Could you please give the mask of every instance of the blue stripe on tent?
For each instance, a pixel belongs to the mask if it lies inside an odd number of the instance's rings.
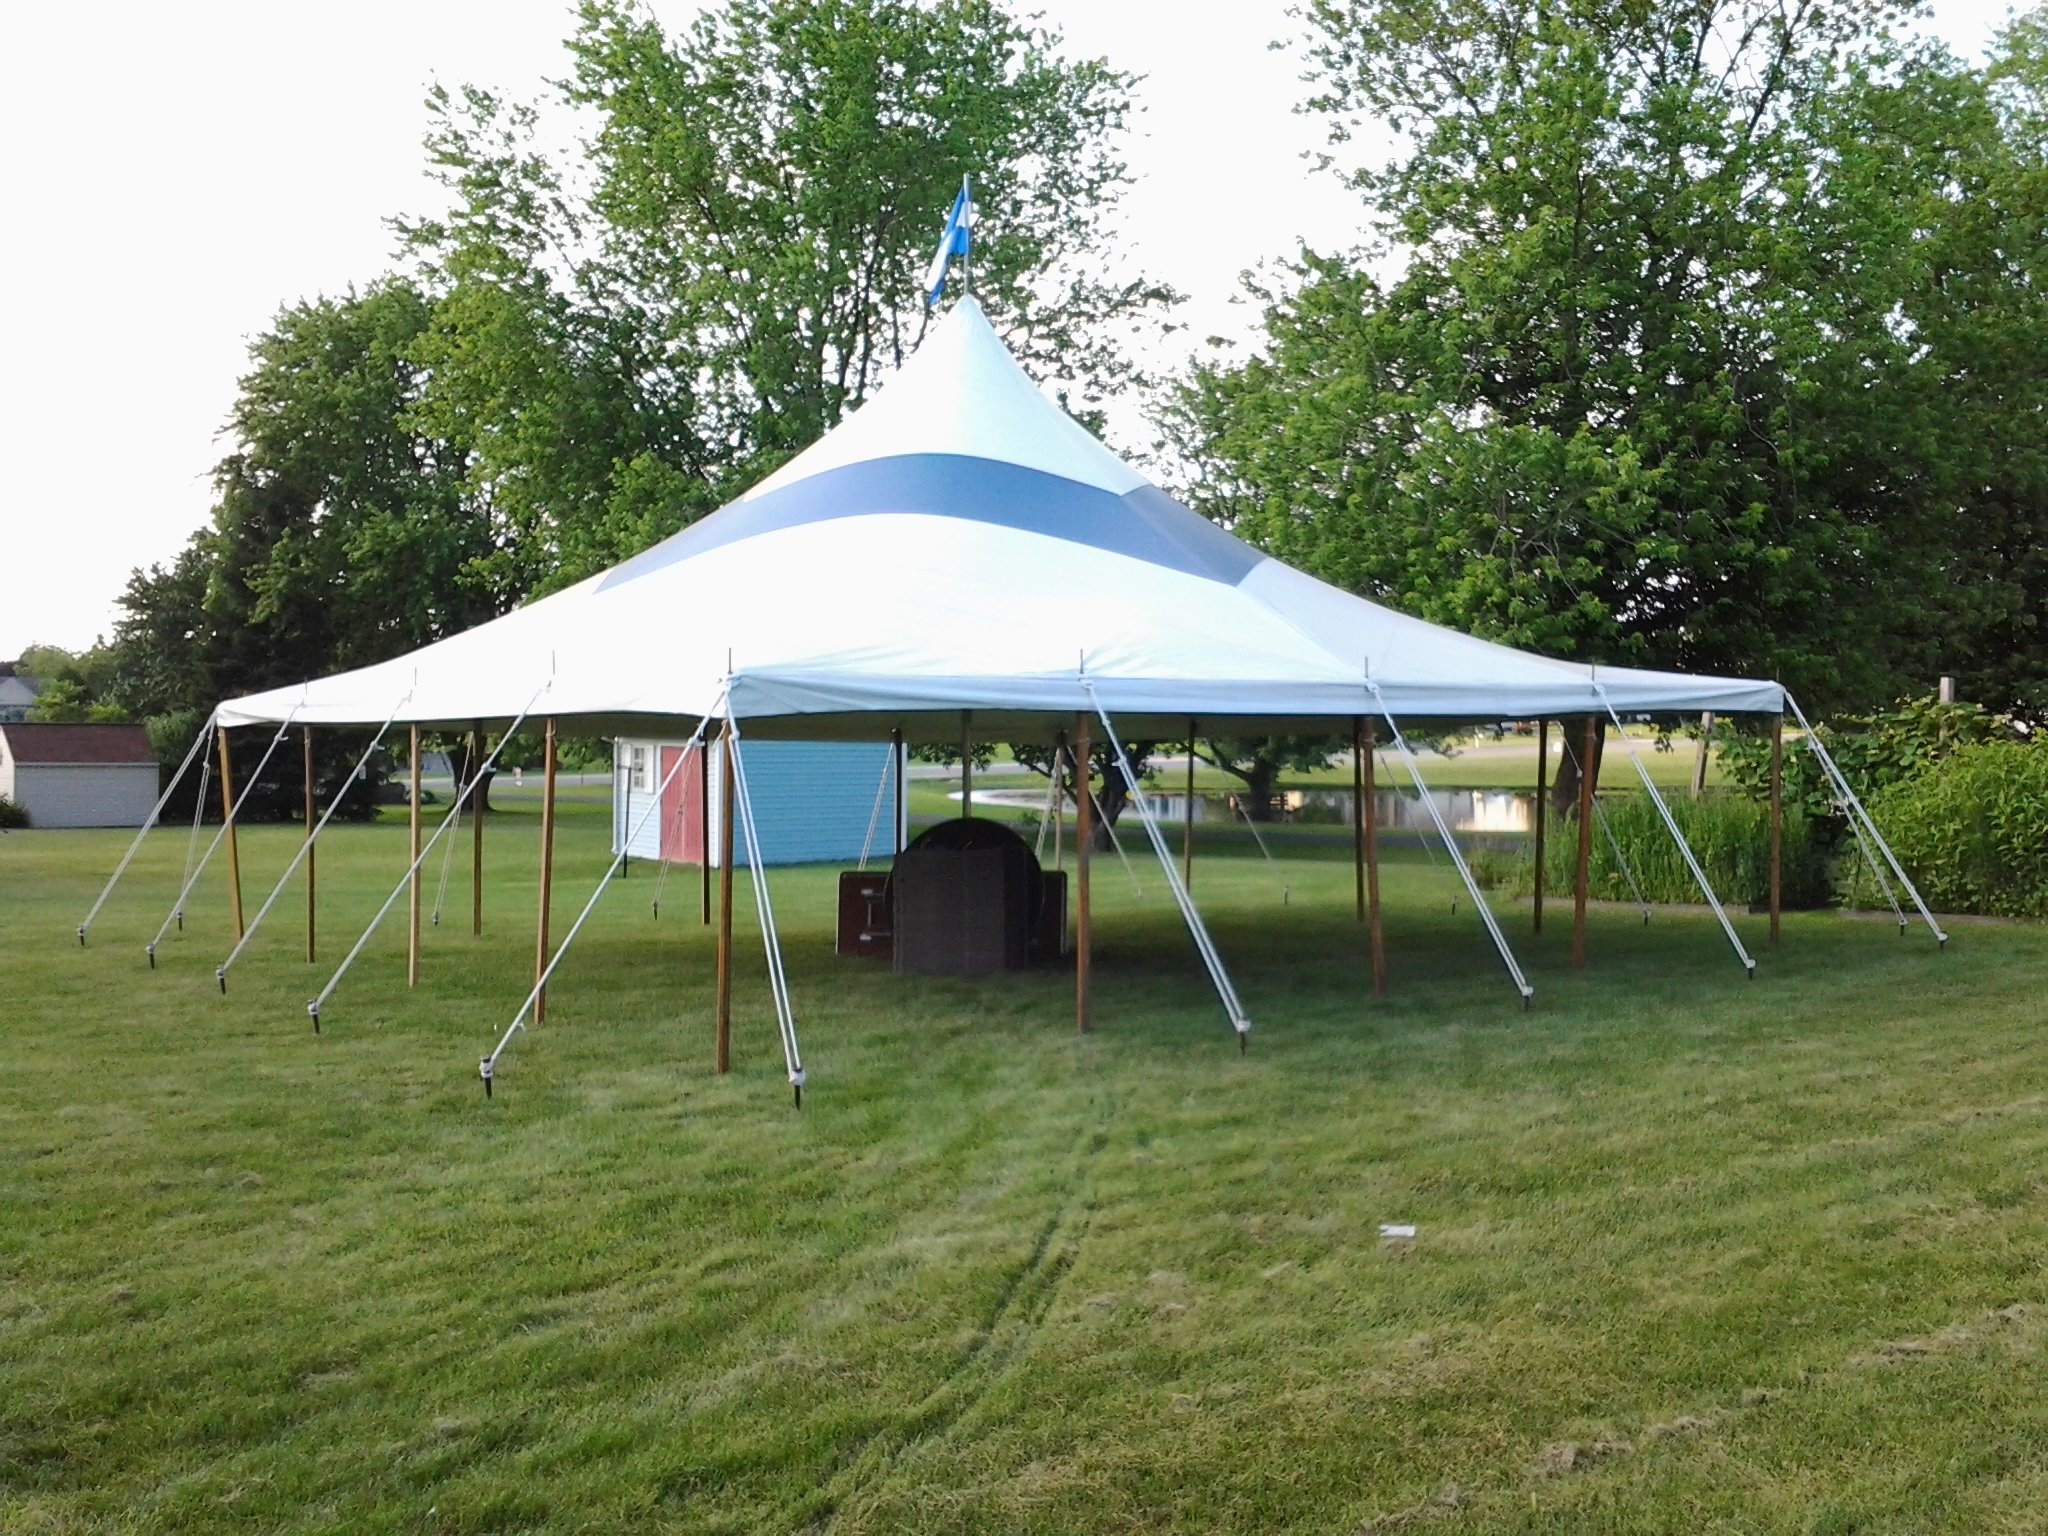
[[[946,516],[1042,534],[1234,585],[1265,557],[1148,483],[1122,496],[1057,475],[1001,461],[960,455],[918,454],[864,461],[824,471],[756,498],[732,504],[615,568],[598,585],[602,591],[722,546],[765,533],[838,518],[889,513]]]

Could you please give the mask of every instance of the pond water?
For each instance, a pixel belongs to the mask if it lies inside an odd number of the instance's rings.
[[[1530,792],[1446,789],[1429,791],[1439,813],[1453,832],[1527,833],[1534,827],[1534,797]],[[1348,789],[1285,791],[1276,818],[1279,822],[1306,825],[1351,826],[1354,799]],[[1430,827],[1430,815],[1414,792],[1382,790],[1374,795],[1376,825],[1396,830]],[[1192,805],[1195,824],[1244,823],[1238,796],[1219,791],[1196,794]],[[1045,803],[1044,792],[976,789],[976,802],[1040,810]],[[1179,825],[1188,818],[1188,798],[1184,793],[1153,791],[1148,797],[1160,821]]]

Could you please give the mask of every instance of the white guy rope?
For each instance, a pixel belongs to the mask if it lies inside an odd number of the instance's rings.
[[[293,707],[280,725],[270,744],[231,805],[221,827],[181,889],[172,909],[145,950],[153,970],[156,950],[174,921],[181,915],[187,898],[220,843],[234,824],[241,808],[259,780],[272,755],[288,734],[297,706]]]
[[[1533,990],[1520,968],[1494,915],[1482,896],[1480,890],[1425,784],[1417,760],[1409,747],[1394,715],[1383,699],[1379,685],[1368,677],[1366,684],[1382,717],[1387,721],[1393,737],[1393,745],[1400,755],[1421,802],[1428,813],[1488,933],[1526,1008],[1533,996]]]
[[[1059,778],[1062,764],[1060,750],[1057,747],[1049,767],[1046,800],[1042,810],[1034,846],[1034,855],[1042,864],[1047,836],[1053,831],[1056,819],[1063,812],[1061,789]],[[1057,840],[1055,852],[1057,862]]]
[[[735,801],[744,836],[758,916],[761,925],[772,992],[784,1049],[787,1073],[799,1109],[805,1079],[774,916],[740,746],[741,735],[728,693],[724,702],[727,750],[731,750]]]
[[[896,760],[896,750],[892,741],[886,752],[882,774],[877,788],[865,834],[857,869],[862,872],[868,868],[882,805],[888,790]]]
[[[189,769],[194,758],[209,740],[215,727],[215,715],[209,715],[169,784],[162,793],[91,909],[76,930],[81,946],[85,945],[87,932],[121,877],[139,850],[147,834],[156,824],[165,806]],[[203,809],[204,795],[203,788],[199,804]],[[189,879],[190,852],[189,847],[187,859]]]
[[[1128,787],[1170,889],[1241,1045],[1251,1029],[1251,1023],[1179,872],[1177,863],[1151,810],[1149,800],[1126,755],[1119,736],[1092,684],[1082,679]]]
[[[1848,804],[1830,783],[1830,800],[1837,811],[1844,815],[1853,833],[1859,850],[1878,890],[1882,894],[1893,914],[1902,936],[1909,925],[1896,897],[1890,880],[1880,867],[1860,822],[1850,811]]]
[[[1785,697],[1804,732],[1806,742],[1849,805],[1854,817],[1860,817],[1866,829],[1940,945],[1945,948],[1947,937],[1883,837],[1872,818],[1795,700],[1787,691]]]
[[[307,1004],[307,1011],[318,1033],[321,1007],[331,996],[416,872],[451,825],[452,818],[476,790],[540,698],[552,687],[552,676],[535,693],[459,793],[450,817],[444,819],[410,865],[320,993]]]
[[[651,904],[651,915],[658,920],[660,903],[664,892],[671,865],[664,852],[665,845],[658,829],[657,836],[657,861],[659,868],[656,886]],[[680,840],[685,807],[682,794],[678,794],[670,827]],[[687,757],[688,749],[684,748],[683,755]],[[698,750],[705,750],[700,742]]]
[[[1721,903],[1648,771],[1607,695],[1603,685],[1595,683],[1594,689],[1615,725],[1621,741],[1636,769],[1637,774],[1728,940],[1750,979],[1754,979],[1755,963],[1742,944]],[[1581,764],[1582,773],[1588,771],[1590,766]]]
[[[480,1061],[479,1070],[488,1096],[498,1060],[515,1035],[523,1029],[538,999],[626,857],[627,850],[650,816],[658,813],[660,802],[670,782],[684,766],[690,746],[698,744],[715,715],[715,711],[700,722],[685,748],[664,776],[638,821],[629,828],[628,834],[570,929],[547,963],[510,1024],[492,1051]]]
[[[1596,792],[1591,798],[1611,851],[1641,910],[1645,927],[1649,923],[1651,915],[1650,904],[1646,901],[1626,859],[1600,797]]]
[[[451,836],[444,850],[443,863],[431,916],[431,925],[437,929],[444,905],[452,866],[452,861],[458,838]],[[459,834],[463,811],[459,806],[453,814],[454,830]]]
[[[339,808],[349,789],[387,733],[397,714],[412,697],[410,688],[407,695],[400,700],[342,783],[309,837],[304,840],[271,892],[227,958],[215,971],[224,992],[226,975],[245,948],[299,866],[310,854],[317,839]]]

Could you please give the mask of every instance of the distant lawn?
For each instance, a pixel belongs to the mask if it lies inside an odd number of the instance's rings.
[[[488,933],[472,941],[460,865],[416,994],[403,987],[402,907],[311,1033],[302,1006],[328,972],[300,959],[300,897],[287,896],[220,998],[225,902],[213,873],[155,975],[140,951],[175,892],[183,835],[158,836],[82,951],[70,934],[122,847],[116,834],[22,833],[0,838],[0,1531],[109,1531],[1984,1531],[2034,1528],[2048,1502],[2048,1072],[2048,929],[1961,926],[1945,955],[1882,924],[1798,915],[1748,984],[1705,918],[1596,911],[1588,972],[1570,971],[1566,909],[1533,941],[1525,908],[1503,915],[1539,993],[1522,1013],[1443,872],[1397,851],[1387,875],[1393,996],[1371,1003],[1344,861],[1206,859],[1194,886],[1259,1027],[1240,1057],[1154,872],[1101,868],[1097,1033],[1076,1038],[1066,973],[947,983],[831,957],[831,872],[773,874],[811,1082],[801,1115],[790,1110],[751,921],[743,926],[733,1076],[710,1075],[710,934],[694,921],[694,871],[676,871],[656,922],[648,866],[610,893],[558,978],[548,1025],[514,1043],[490,1103],[474,1072],[531,978],[535,823],[523,794],[489,828]],[[334,960],[403,866],[402,828],[338,827],[321,851],[323,958]],[[565,814],[556,933],[565,932],[604,861],[601,806]],[[262,828],[243,840],[251,912],[297,836]],[[1415,1222],[1414,1242],[1382,1242],[1381,1222]]]

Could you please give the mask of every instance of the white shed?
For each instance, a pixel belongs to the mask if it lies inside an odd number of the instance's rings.
[[[138,826],[147,819],[159,795],[159,766],[144,728],[138,725],[29,723],[0,723],[0,792],[27,811],[31,826],[41,828]]]
[[[854,862],[865,850],[886,862],[903,838],[908,824],[895,800],[905,750],[892,744],[766,740],[742,745],[765,864]],[[613,852],[622,850],[630,833],[632,857],[694,864],[704,861],[705,828],[713,829],[710,864],[718,866],[717,828],[721,811],[723,747],[712,742],[709,760],[700,762],[694,748],[680,767],[684,742],[622,737],[616,740],[613,794]],[[666,783],[663,803],[650,814],[648,801]]]

